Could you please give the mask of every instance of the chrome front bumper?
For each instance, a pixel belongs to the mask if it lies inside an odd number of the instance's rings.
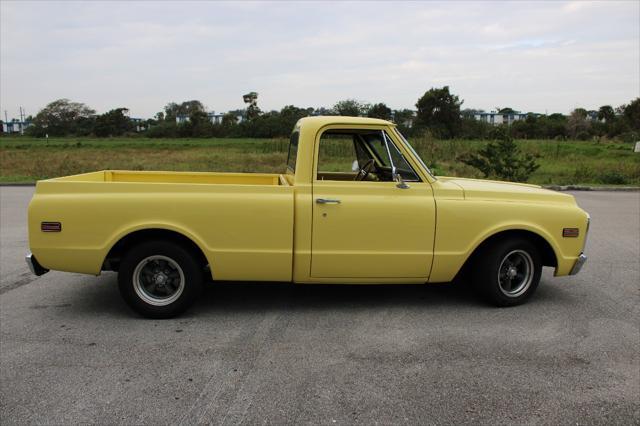
[[[587,260],[587,256],[582,253],[581,253],[576,261],[576,262],[573,267],[569,274],[570,275],[574,275],[578,274]]]
[[[34,275],[39,276],[40,276],[50,271],[49,270],[49,269],[44,268],[43,266],[39,264],[39,263],[33,254],[29,253],[25,256],[25,260],[30,270]]]

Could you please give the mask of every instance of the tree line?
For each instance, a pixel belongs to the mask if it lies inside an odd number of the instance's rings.
[[[428,134],[440,139],[458,138],[467,139],[493,139],[507,131],[511,137],[522,139],[569,139],[615,138],[625,141],[634,141],[640,139],[640,97],[616,108],[609,105],[602,106],[597,110],[575,109],[570,115],[556,114],[544,115],[528,113],[524,119],[515,121],[509,126],[495,126],[486,122],[477,120],[475,116],[484,111],[462,108],[463,100],[451,92],[448,86],[428,90],[417,100],[415,112],[409,109],[393,110],[383,103],[368,104],[352,99],[341,100],[330,108],[305,108],[289,105],[279,110],[263,112],[257,105],[257,93],[252,92],[244,97],[249,107],[226,113],[219,122],[212,122],[203,103],[197,100],[169,103],[150,120],[134,121],[128,117],[128,109],[124,107],[116,108],[101,114],[84,104],[64,99],[53,101],[30,119],[32,124],[27,130],[28,134],[38,137],[48,136],[85,136],[110,137],[136,134],[155,138],[204,137],[243,137],[264,138],[287,137],[298,120],[303,117],[317,115],[363,116],[394,121],[402,131],[410,136]],[[508,115],[516,113],[512,108],[497,108],[498,113]],[[179,123],[177,117],[183,118]]]

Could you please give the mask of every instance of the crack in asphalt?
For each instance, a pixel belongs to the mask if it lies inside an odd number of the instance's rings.
[[[1,287],[0,290],[0,296],[10,291],[31,283],[32,282],[38,279],[38,277],[33,275],[29,271],[21,273],[18,277],[18,279],[13,282]]]

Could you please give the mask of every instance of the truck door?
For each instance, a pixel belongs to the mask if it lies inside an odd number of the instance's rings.
[[[421,180],[403,154],[398,142],[393,140],[388,133],[381,129],[339,128],[324,131],[316,141],[316,156],[313,186],[313,209],[311,278],[348,278],[371,279],[383,278],[408,279],[423,278],[427,280],[432,263],[435,226],[435,204],[430,184]]]

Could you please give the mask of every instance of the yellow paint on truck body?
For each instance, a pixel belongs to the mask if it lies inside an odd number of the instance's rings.
[[[29,207],[29,242],[31,250],[41,265],[49,269],[99,275],[110,249],[120,240],[133,232],[148,229],[163,229],[179,233],[199,247],[209,263],[213,279],[235,281],[293,281],[299,283],[410,283],[443,282],[452,280],[476,248],[489,238],[501,232],[518,230],[534,233],[545,240],[553,250],[557,262],[556,275],[568,275],[583,249],[588,215],[577,206],[573,197],[531,185],[457,178],[433,177],[390,123],[382,120],[348,117],[315,117],[301,119],[296,126],[299,138],[295,171],[289,170],[284,174],[103,171],[40,181]],[[395,182],[317,180],[318,147],[321,134],[327,129],[346,129],[385,130],[422,181],[409,183],[410,189],[398,189]],[[40,222],[61,222],[62,232],[40,232]],[[562,238],[562,228],[580,228],[579,238]],[[341,199],[341,204],[317,204],[316,198]]]

